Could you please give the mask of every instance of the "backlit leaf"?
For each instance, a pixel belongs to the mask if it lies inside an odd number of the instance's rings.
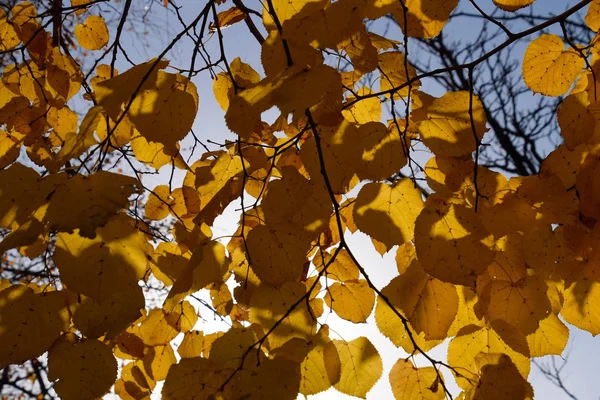
[[[467,286],[474,286],[476,277],[484,272],[494,256],[494,252],[490,249],[492,242],[491,236],[487,231],[474,211],[463,206],[439,200],[432,200],[425,205],[425,207],[415,222],[415,242],[418,258],[425,271],[434,277],[442,281]]]
[[[60,298],[56,297],[57,293],[35,294],[28,286],[14,285],[0,291],[0,339],[3,344],[0,350],[0,365],[17,364],[39,356],[49,349],[52,344],[59,336],[64,327],[63,318],[60,312],[61,305]]]
[[[433,367],[416,368],[410,360],[399,359],[394,365],[390,372],[389,378],[393,393],[396,400],[436,400],[444,398],[444,392],[438,381],[439,377]]]
[[[494,0],[495,5],[503,10],[508,11],[515,11],[521,8],[528,6],[534,2],[536,0]]]
[[[395,245],[400,245],[412,239],[415,226],[415,220],[423,208],[423,202],[420,191],[414,187],[413,183],[410,179],[406,178],[393,185],[385,183],[367,183],[358,194],[354,208],[354,219],[358,228],[384,244],[388,250]]]
[[[560,37],[550,34],[544,34],[530,43],[525,53],[522,70],[524,80],[528,87],[534,92],[549,96],[559,96],[565,94],[579,75],[584,65],[584,60],[573,48],[564,49],[564,44]]]
[[[383,371],[383,366],[381,357],[371,342],[365,337],[360,337],[349,342],[334,339],[331,343],[338,352],[341,366],[341,373],[340,380],[333,386],[340,392],[353,396],[366,399],[366,395],[380,378]]]
[[[82,47],[88,50],[99,50],[109,42],[109,32],[104,20],[101,16],[91,15],[84,22],[77,25],[74,30],[75,37],[80,45]]]
[[[360,323],[365,322],[370,315],[375,302],[375,294],[368,284],[366,280],[358,280],[356,281],[346,281],[342,283],[336,282],[329,287],[325,296],[325,302],[337,315],[346,320],[356,323]]]
[[[435,100],[426,108],[427,118],[419,123],[419,131],[425,145],[430,148],[433,153],[439,156],[445,156],[456,157],[465,155],[472,152],[487,130],[486,125],[485,111],[478,97],[465,91],[447,93],[440,98]],[[470,108],[470,100],[472,96],[472,105]],[[470,122],[472,114],[473,124]]]
[[[109,346],[97,340],[91,339],[79,341],[74,334],[66,334],[61,337],[50,350],[48,358],[48,379],[59,381],[53,387],[62,399],[92,399],[103,396],[108,391],[115,381],[117,376],[117,363]]]
[[[447,336],[448,330],[458,311],[459,299],[454,285],[443,282],[430,276],[424,272],[418,261],[413,261],[406,271],[391,281],[382,291],[398,309],[402,311],[403,315],[408,318],[412,326],[418,334],[423,331],[425,339],[443,339]]]

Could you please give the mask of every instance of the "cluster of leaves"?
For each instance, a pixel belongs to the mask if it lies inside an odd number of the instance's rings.
[[[556,114],[564,142],[548,155],[537,175],[508,177],[479,164],[479,151],[487,136],[486,113],[472,86],[436,98],[420,89],[422,80],[448,71],[441,69],[418,74],[407,58],[408,39],[436,37],[459,0],[338,0],[267,0],[261,15],[266,39],[251,19],[257,13],[240,3],[220,14],[211,0],[158,57],[120,73],[113,67],[123,23],[105,54],[114,53],[113,63],[96,65],[90,82],[66,47],[45,27],[75,13],[83,20],[73,28],[79,47],[96,52],[111,43],[103,17],[94,14],[95,1],[74,1],[41,15],[31,2],[18,2],[8,13],[0,9],[0,53],[21,53],[21,61],[3,68],[0,91],[0,227],[6,230],[0,248],[33,259],[49,251],[58,276],[0,283],[0,365],[19,364],[48,352],[48,378],[61,399],[94,399],[112,389],[123,399],[146,399],[160,380],[164,399],[245,398],[293,399],[330,389],[364,398],[383,373],[382,358],[367,336],[348,341],[333,338],[320,316],[332,312],[353,323],[365,323],[373,312],[379,331],[412,356],[397,360],[388,377],[397,399],[440,399],[451,396],[442,370],[452,371],[464,399],[526,399],[534,397],[528,378],[531,358],[562,353],[569,335],[564,320],[595,335],[600,332],[600,276],[596,275],[600,211],[597,80],[600,56],[596,42],[577,44],[568,38],[545,33],[529,43],[522,65],[523,80],[532,91],[547,96],[567,95]],[[205,30],[210,16],[216,21],[209,28],[223,45],[222,28],[244,21],[260,45],[263,75],[238,58],[228,62],[223,52],[217,63],[225,67],[214,79],[214,94],[236,139],[189,165],[180,154],[180,144],[192,128],[198,109],[198,92],[190,79],[198,70],[167,72],[166,52],[183,36]],[[132,211],[131,197],[146,190],[141,175],[102,170],[109,153],[154,169],[170,164],[186,172],[181,188],[163,184],[150,191],[144,206],[146,221],[174,220],[169,240],[153,246],[154,231]],[[359,263],[344,236],[346,232],[365,232],[381,254],[395,250],[398,275],[379,289],[368,276],[372,269]],[[518,34],[504,28],[506,40],[479,58],[461,66],[471,79],[478,66],[506,47],[565,20],[588,5],[586,21],[592,31],[600,30],[600,1],[583,0],[553,18]],[[189,299],[200,290],[210,291],[215,312],[232,323],[229,331],[206,334],[197,329],[198,316]],[[226,245],[212,235],[214,221],[234,200],[242,203],[238,229]],[[368,31],[364,23],[391,15],[403,29],[403,44]],[[160,307],[148,308],[140,283],[155,279],[171,289]],[[448,362],[436,361],[426,353],[449,337]],[[81,121],[68,104],[81,92],[90,105]],[[496,7],[511,12],[531,4],[534,0],[495,0]],[[433,155],[423,167],[414,157],[415,148],[427,148]],[[264,113],[274,107],[280,112],[273,123],[263,122]],[[421,353],[432,365],[418,368],[412,359]],[[350,68],[335,67],[331,54],[347,61]],[[430,190],[418,187],[416,174],[422,173]],[[389,120],[383,123],[385,105],[390,103]],[[366,86],[366,75],[377,77]],[[191,57],[202,55],[200,45]]]

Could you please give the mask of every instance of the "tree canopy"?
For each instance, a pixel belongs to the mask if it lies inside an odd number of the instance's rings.
[[[535,0],[495,0],[483,9],[478,0],[285,0],[246,4],[241,0],[207,0],[192,15],[172,0],[151,4],[171,12],[180,23],[163,48],[149,47],[150,57],[139,63],[130,58],[122,42],[132,14],[133,0],[18,1],[0,8],[0,256],[0,368],[30,363],[39,393],[5,380],[27,395],[44,397],[52,392],[64,400],[96,399],[111,391],[123,399],[144,399],[158,392],[163,399],[294,399],[330,389],[364,399],[378,380],[388,379],[395,399],[534,399],[529,378],[532,358],[563,354],[570,333],[567,323],[596,335],[600,332],[600,222],[600,105],[598,98],[600,0],[574,1],[559,14],[530,20],[530,27],[515,31],[507,24]],[[496,39],[458,58],[443,43],[446,23],[463,5],[498,32]],[[330,314],[357,325],[373,321],[384,336],[403,352],[385,377],[382,356],[370,336],[347,340],[326,323]],[[517,93],[498,91],[496,65],[505,65],[503,80],[515,71],[497,57],[517,43],[527,47],[517,67],[528,96],[536,93],[540,106],[524,118]],[[347,237],[356,231],[365,234],[380,254],[394,253],[397,271],[386,286],[375,284],[376,265],[363,264]],[[208,96],[216,98],[232,140],[201,141],[196,133],[197,116]],[[245,25],[262,63],[254,66],[241,54],[229,55],[225,28]],[[545,154],[536,148],[538,135],[552,120],[563,138]],[[216,234],[221,214],[231,205],[237,207],[237,232],[225,238]],[[204,333],[198,310],[200,303],[229,326],[223,331]],[[410,58],[417,43],[442,55],[438,66]],[[194,45],[181,66],[167,58],[183,39]],[[388,23],[401,27],[400,41],[373,27]],[[200,90],[195,78],[203,74],[212,77],[213,93]],[[434,359],[429,351],[449,339],[446,359]],[[169,176],[157,185],[149,179],[159,169]],[[427,89],[433,81],[446,90],[439,96]],[[575,27],[588,33],[573,36]]]

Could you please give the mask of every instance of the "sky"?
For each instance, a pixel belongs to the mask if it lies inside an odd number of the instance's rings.
[[[571,334],[564,356],[567,360],[562,376],[565,385],[579,400],[600,398],[600,380],[597,375],[600,365],[600,339],[593,337],[588,333],[571,326]],[[372,316],[366,324],[352,324],[326,313],[323,321],[330,325],[333,338],[336,332],[344,340],[351,340],[359,336],[369,337],[383,358],[384,370],[382,377],[368,395],[368,399],[392,398],[388,377],[389,371],[397,359],[406,355],[402,350],[397,348],[377,330]],[[202,141],[211,140],[219,143],[236,138],[225,126],[223,112],[214,99],[212,92],[212,79],[208,73],[203,73],[193,79],[199,91],[199,111],[193,129]],[[378,287],[383,288],[397,272],[394,260],[395,248],[382,257],[376,252],[369,239],[363,233],[347,234],[349,244]],[[137,62],[143,62],[160,51],[168,44],[167,39],[180,28],[171,10],[160,8],[154,3],[151,18],[157,18],[158,26],[159,34],[151,33],[150,45],[144,49],[139,41],[130,36],[126,37],[125,45]],[[238,56],[262,73],[260,65],[260,47],[242,22],[223,30],[226,53],[229,61]],[[547,380],[533,365],[529,379],[533,386],[537,399],[549,399],[561,400],[570,398]],[[239,218],[235,210],[240,204],[234,203],[215,222],[213,231],[215,236],[231,235],[234,231]],[[538,0],[534,5],[534,11],[543,14],[559,13],[576,1]],[[168,55],[174,65],[187,66],[191,50],[190,43],[184,41]],[[478,27],[471,22],[462,21],[444,28],[458,38],[468,38]],[[199,309],[205,319],[196,328],[208,333],[228,328],[214,320],[207,309]],[[170,171],[167,166],[157,175],[145,176],[145,184],[151,188],[168,181]],[[308,396],[312,400],[351,398],[333,390],[314,396]],[[202,0],[181,0],[176,3],[183,6],[183,10],[197,10],[205,4]],[[430,355],[437,359],[446,359],[447,341],[431,351]],[[429,82],[423,82],[423,90],[438,96],[442,94],[437,86]],[[207,47],[212,54],[218,54],[217,40],[216,36],[207,40]],[[514,46],[514,56],[522,58],[528,40]],[[493,7],[491,0],[476,0],[485,11],[491,11]],[[392,38],[403,39],[399,29],[391,27]],[[260,9],[260,3],[255,0],[244,3],[249,7]],[[469,1],[461,0],[462,9],[470,9]],[[192,11],[184,13],[184,18],[193,18],[196,14]],[[422,357],[417,357],[417,365],[427,366]],[[513,24],[512,28],[515,32],[521,30],[519,24]],[[182,180],[183,174],[177,173],[174,180]],[[220,7],[221,12],[232,4],[228,3]],[[543,363],[551,362],[548,357],[539,360]],[[450,385],[455,394],[459,392],[455,385]],[[120,64],[118,69],[125,70],[127,64]],[[185,147],[192,145],[187,140],[183,146],[185,156]],[[385,28],[375,25],[374,30]],[[161,398],[158,393],[152,398]],[[454,381],[447,375],[449,383]],[[430,156],[423,155],[425,161]],[[555,360],[560,364],[562,359]]]

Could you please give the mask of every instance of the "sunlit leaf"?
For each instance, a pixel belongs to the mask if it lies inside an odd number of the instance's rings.
[[[95,339],[81,341],[73,334],[65,334],[57,341],[49,352],[48,361],[48,378],[52,380],[58,380],[54,386],[57,393],[64,399],[91,399],[100,397],[108,391],[115,381],[117,376],[117,363],[109,346]]]
[[[99,50],[109,42],[109,32],[103,17],[92,15],[87,18],[84,22],[77,25],[74,30],[75,37],[80,45],[82,47],[88,50]]]
[[[334,347],[330,350],[326,349],[325,354],[329,351],[337,350],[339,357],[341,368],[340,380],[333,386],[340,392],[353,396],[366,399],[366,395],[380,378],[383,371],[383,366],[381,357],[371,342],[366,337],[360,337],[349,342],[338,340],[334,340],[331,342]]]
[[[528,87],[534,92],[549,96],[559,96],[565,94],[579,75],[584,65],[584,60],[573,48],[564,49],[565,45],[560,37],[550,34],[544,34],[530,43],[525,53],[522,70],[524,80]]]
[[[443,281],[461,285],[474,286],[477,276],[483,273],[494,257],[494,253],[491,249],[492,241],[491,235],[487,231],[474,211],[463,206],[439,200],[430,200],[427,204],[415,222],[415,245],[418,257],[425,271],[434,277]]]
[[[346,320],[357,323],[365,322],[370,315],[375,302],[375,293],[365,280],[358,280],[356,281],[346,281],[342,283],[336,282],[329,287],[325,296],[325,302],[337,315]]]
[[[472,152],[487,130],[485,112],[482,104],[477,96],[465,91],[447,93],[442,97],[435,100],[426,110],[427,118],[419,123],[419,131],[425,145],[430,148],[433,153],[439,156],[447,156],[456,157],[465,155]]]
[[[410,360],[399,359],[391,369],[389,378],[393,393],[396,400],[435,400],[444,398],[444,392],[439,382],[439,378],[436,371],[433,367],[416,368]]]
[[[384,244],[388,250],[395,245],[400,245],[412,239],[415,225],[415,220],[423,208],[423,202],[420,191],[414,187],[413,183],[410,179],[406,178],[393,185],[382,183],[369,183],[362,188],[357,197],[354,209],[354,219],[358,228]]]

